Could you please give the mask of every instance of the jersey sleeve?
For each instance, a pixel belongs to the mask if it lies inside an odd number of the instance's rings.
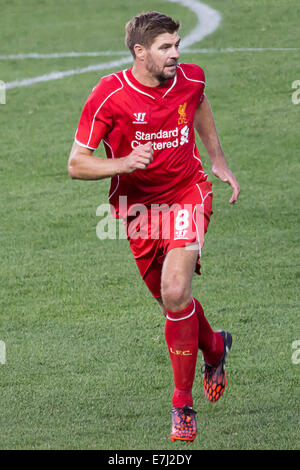
[[[98,147],[100,142],[103,138],[112,128],[113,118],[109,103],[109,99],[117,89],[114,82],[102,79],[89,96],[83,108],[75,136],[75,142],[84,147],[94,150]]]
[[[199,104],[203,101],[205,94],[204,92],[206,83],[205,74],[203,69],[199,66],[195,64],[180,64],[180,69],[185,79],[188,81],[189,85],[195,85],[195,99]]]
[[[205,91],[206,81],[204,70],[200,67],[196,65],[195,66],[195,74],[200,84],[200,93],[199,104],[201,104],[204,99],[205,95]]]

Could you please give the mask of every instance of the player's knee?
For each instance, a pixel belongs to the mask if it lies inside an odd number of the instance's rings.
[[[162,298],[164,306],[168,309],[174,311],[180,310],[186,307],[189,302],[191,294],[190,289],[187,285],[185,279],[175,277],[175,278],[162,282]]]
[[[161,298],[156,298],[157,301],[161,309],[162,314],[166,317],[166,307],[164,306],[162,298],[160,297]]]

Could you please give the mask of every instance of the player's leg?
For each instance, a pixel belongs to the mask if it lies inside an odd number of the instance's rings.
[[[166,312],[167,314],[166,307],[164,305],[161,297],[157,298],[156,299],[160,307],[162,313],[166,318]]]
[[[172,400],[172,423],[171,440],[192,440],[196,437],[197,429],[193,403],[192,391],[197,360],[198,348],[202,350],[204,357],[215,362],[221,359],[224,349],[224,343],[221,333],[213,331],[204,315],[201,305],[192,295],[192,279],[198,257],[198,248],[196,244],[193,250],[182,247],[175,248],[169,251],[165,259],[163,266],[161,283],[162,299],[166,312],[165,336],[169,351],[174,377],[174,390]]]
[[[195,308],[195,303],[191,295],[191,289],[192,279],[198,255],[196,250],[188,251],[182,246],[169,251],[163,265],[161,286],[163,303],[166,309],[165,337],[169,352],[174,376],[174,390],[172,400],[172,421],[171,440],[194,440],[197,433],[197,428],[193,403],[192,391],[198,352],[198,330],[199,326]]]
[[[179,247],[171,249],[166,256],[163,264],[161,280],[161,288],[163,304],[167,309],[177,311],[185,308],[192,300],[191,292],[192,290],[192,281],[198,256],[198,243],[191,245],[192,250],[185,247]]]
[[[168,252],[163,265],[161,283],[162,298],[167,314],[165,333],[174,373],[175,387],[173,398],[173,406],[180,407],[187,405],[192,406],[192,391],[198,348],[202,350],[205,360],[210,363],[216,363],[222,355],[224,349],[223,340],[220,334],[213,331],[204,315],[201,305],[192,295],[192,280],[198,256],[197,245],[196,249],[192,250],[182,247],[174,248]]]

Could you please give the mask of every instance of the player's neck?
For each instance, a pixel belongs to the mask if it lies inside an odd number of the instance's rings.
[[[163,85],[166,81],[161,82],[158,78],[152,75],[147,71],[143,69],[142,69],[134,64],[131,71],[134,78],[140,83],[145,86],[151,87],[155,87]]]

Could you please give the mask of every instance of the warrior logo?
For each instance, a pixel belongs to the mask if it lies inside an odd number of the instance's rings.
[[[132,122],[135,124],[147,124],[147,122],[145,120],[146,113],[142,113],[141,112],[137,113],[134,113],[135,121]]]

